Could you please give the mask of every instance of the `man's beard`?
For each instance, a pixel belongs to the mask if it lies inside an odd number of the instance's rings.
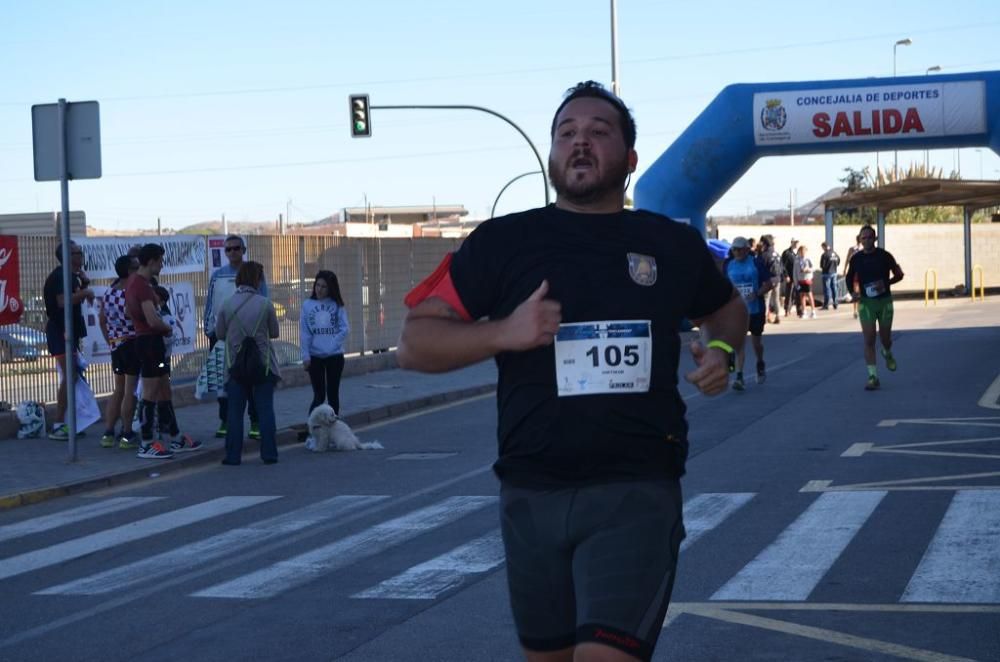
[[[573,175],[567,176],[567,172],[571,167],[567,164],[579,156],[575,154],[560,167],[553,160],[551,155],[549,161],[549,170],[551,183],[558,196],[572,202],[585,204],[597,201],[612,193],[620,193],[624,202],[625,184],[628,175],[628,166],[625,159],[607,164],[600,163],[602,173],[599,178],[582,181],[577,181]]]

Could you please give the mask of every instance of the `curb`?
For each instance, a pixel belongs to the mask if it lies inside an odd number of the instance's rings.
[[[208,464],[219,463],[224,456],[224,448],[214,448],[173,458],[168,461],[142,465],[136,468],[77,481],[0,496],[0,512],[61,497],[136,482],[149,477],[152,472],[162,475]],[[342,418],[349,426],[356,427],[390,420],[408,413],[470,398],[495,391],[496,384],[486,384],[412,399],[357,412]],[[300,443],[305,429],[302,424],[276,430],[277,446],[288,446]],[[244,453],[256,450],[256,442],[244,443]]]

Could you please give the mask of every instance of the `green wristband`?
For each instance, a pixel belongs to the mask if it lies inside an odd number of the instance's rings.
[[[727,343],[721,340],[716,339],[708,342],[706,346],[709,348],[717,348],[722,350],[731,355],[734,351],[733,347]]]

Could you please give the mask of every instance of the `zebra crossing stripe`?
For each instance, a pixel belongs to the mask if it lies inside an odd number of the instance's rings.
[[[309,582],[316,578],[382,552],[416,537],[427,531],[448,524],[497,501],[495,496],[455,496],[405,515],[372,527],[356,534],[234,579],[191,594],[196,597],[257,599],[270,597],[284,591]]]
[[[66,594],[85,595],[105,594],[120,591],[134,585],[164,576],[176,574],[212,560],[218,559],[313,526],[338,516],[342,516],[367,505],[387,499],[387,496],[341,495],[307,507],[242,527],[119,567],[39,591],[35,594],[48,595]]]
[[[223,497],[148,518],[31,552],[4,559],[0,563],[0,580],[54,565],[112,547],[144,538],[207,519],[280,498],[276,496],[245,496],[241,497]]]
[[[1000,603],[1000,492],[985,490],[961,490],[956,493],[925,553],[901,598],[901,602],[956,603]]]
[[[0,541],[8,540],[54,529],[66,525],[98,517],[165,498],[166,497],[117,497],[44,516],[34,518],[13,524],[0,526]]]
[[[754,493],[707,493],[696,496],[684,503],[683,510],[684,525],[687,535],[681,545],[680,550],[684,551],[704,534],[717,527],[733,513],[747,503],[754,497]]]
[[[397,599],[430,600],[462,584],[466,576],[488,572],[504,562],[504,549],[499,528],[451,551],[412,568],[373,587],[352,596],[363,599]]]
[[[861,492],[824,493],[766,548],[712,596],[710,600],[781,600],[786,601],[805,600],[857,533],[887,493],[885,490]]]

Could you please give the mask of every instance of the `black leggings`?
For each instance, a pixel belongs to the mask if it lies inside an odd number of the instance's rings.
[[[314,394],[312,402],[309,408],[310,414],[315,407],[328,401],[330,405],[339,415],[340,411],[339,389],[345,362],[343,353],[326,357],[311,357],[308,372]]]

